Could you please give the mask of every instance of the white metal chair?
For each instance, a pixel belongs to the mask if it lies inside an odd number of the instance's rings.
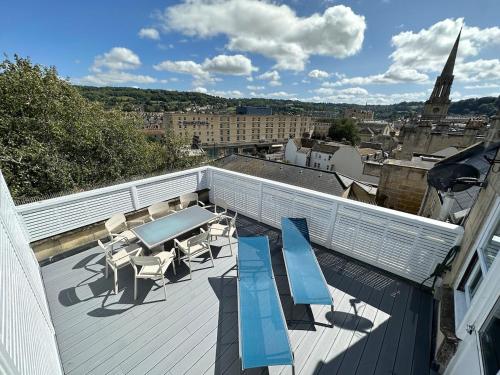
[[[137,279],[155,279],[161,277],[166,301],[167,297],[165,279],[164,275],[170,264],[172,264],[174,273],[176,274],[174,258],[175,258],[176,252],[175,247],[169,251],[163,251],[158,253],[154,256],[135,256],[131,257],[131,262],[134,269],[134,299],[137,299]],[[138,270],[137,266],[141,266],[140,270]]]
[[[208,230],[210,234],[210,238],[214,237],[216,238],[220,237],[224,237],[228,239],[231,255],[232,257],[233,253],[231,240],[236,233],[236,239],[238,236],[236,225],[237,213],[235,213],[234,217],[228,216],[227,214],[223,214],[219,215],[219,221],[215,223],[209,225]]]
[[[153,221],[161,217],[171,215],[169,214],[175,213],[175,210],[172,210],[168,202],[160,202],[152,205],[148,207],[149,218],[152,222]]]
[[[113,271],[114,275],[114,290],[115,294],[118,294],[118,270],[130,264],[130,257],[139,255],[142,251],[142,247],[138,244],[131,244],[119,250],[115,253],[113,253],[112,248],[112,244],[105,245],[98,239],[98,245],[103,249],[105,256],[105,277],[108,278],[108,266]]]
[[[109,237],[113,244],[119,242],[124,242],[128,244],[138,239],[135,235],[130,229],[136,226],[140,225],[144,223],[142,220],[135,220],[127,221],[123,213],[118,213],[114,215],[104,223],[106,231],[108,232]]]
[[[179,256],[178,260],[179,264],[181,260],[187,259],[190,272],[190,280],[192,277],[191,260],[200,256],[208,252],[210,256],[212,264],[212,267],[214,267],[214,263],[210,245],[210,237],[209,232],[200,229],[200,234],[194,236],[190,238],[183,241],[179,241],[176,239],[174,239],[175,248],[184,254],[183,257]]]
[[[206,205],[197,198],[199,198],[197,193],[186,193],[188,194],[184,194],[179,197],[180,201],[179,208],[180,210],[184,209],[193,205],[198,205],[202,207],[207,208],[212,207]]]

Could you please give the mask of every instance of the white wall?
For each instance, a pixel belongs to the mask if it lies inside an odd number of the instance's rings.
[[[50,315],[39,267],[32,250],[29,246],[29,238],[23,224],[15,211],[15,207],[3,177],[0,172],[0,323],[0,374],[34,374],[53,375],[62,374],[62,370],[55,338],[55,334]]]
[[[363,171],[363,163],[360,155],[356,148],[348,146],[339,148],[333,155],[317,151],[311,151],[310,167],[317,168],[322,170],[335,171],[355,179],[360,179]]]
[[[295,164],[296,157],[297,153],[297,147],[295,143],[292,138],[290,138],[285,146],[285,161],[291,164]]]

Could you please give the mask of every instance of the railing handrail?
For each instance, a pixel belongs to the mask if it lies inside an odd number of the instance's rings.
[[[461,227],[457,225],[432,219],[379,206],[333,195],[309,189],[288,184],[263,178],[211,166],[207,166],[211,170],[219,171],[244,178],[249,178],[281,189],[289,190],[293,190],[313,196],[317,198],[332,200],[341,203],[367,210],[371,210],[386,215],[391,215],[426,224],[437,225],[447,229],[454,230]]]
[[[121,190],[129,189],[133,186],[138,186],[156,182],[170,178],[207,170],[206,166],[167,173],[160,175],[126,182],[118,184],[95,189],[88,190],[81,192],[77,192],[62,196],[24,204],[16,206],[16,210],[21,213],[47,207],[52,205],[56,206],[61,203],[65,203],[72,200],[75,200]]]

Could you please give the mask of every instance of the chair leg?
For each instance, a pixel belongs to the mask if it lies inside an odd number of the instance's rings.
[[[233,254],[231,240],[232,237],[228,237],[229,243],[231,257]]]
[[[134,300],[137,300],[137,287],[138,285],[137,278],[134,278]]]
[[[191,256],[188,256],[188,262],[190,275],[190,279],[192,279],[191,263]]]
[[[106,259],[105,262],[105,278],[107,279],[109,275],[108,272],[108,263]]]
[[[176,272],[175,259],[172,263],[174,275],[176,275]]]
[[[212,264],[212,267],[215,267],[212,253],[211,249],[209,247],[209,252]]]
[[[162,274],[163,286],[165,296],[165,300],[167,300],[167,294],[165,280],[164,276]]]
[[[118,294],[118,279],[117,268],[115,268],[114,271],[114,284],[115,294]]]

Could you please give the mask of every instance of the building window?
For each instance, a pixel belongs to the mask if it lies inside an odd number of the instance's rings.
[[[494,375],[499,373],[500,367],[500,300],[497,301],[489,316],[479,331],[479,337],[484,370],[485,375]]]
[[[468,277],[464,287],[465,291],[466,299],[467,304],[470,305],[471,302],[483,280],[483,274],[479,262],[476,261],[476,263]]]

